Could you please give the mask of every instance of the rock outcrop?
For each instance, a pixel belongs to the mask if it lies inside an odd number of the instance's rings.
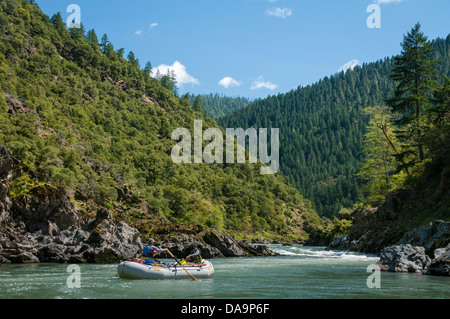
[[[113,218],[113,212],[105,208],[98,208],[94,217],[89,218],[77,211],[68,190],[46,183],[40,182],[35,172],[21,166],[19,161],[12,156],[6,148],[0,145],[0,263],[30,263],[45,262],[68,263],[113,263],[139,256],[144,246],[139,231],[122,221],[118,221]],[[202,254],[203,258],[261,256],[276,255],[265,246],[250,245],[245,242],[236,240],[220,231],[200,228],[196,231],[179,232],[175,234],[160,236],[159,243],[162,247],[169,248],[179,259],[188,255],[194,242],[202,244]],[[27,179],[27,183],[18,195],[11,194],[11,185],[23,177]]]
[[[423,246],[428,254],[432,256],[436,248],[442,248],[446,246],[450,241],[450,222],[446,222],[441,220],[437,220],[429,225],[424,225],[408,232],[404,234],[397,244],[409,244],[417,246]]]
[[[413,195],[411,191],[401,189],[387,194],[385,202],[377,208],[365,208],[358,211],[353,215],[353,221],[349,236],[349,245],[348,249],[352,251],[372,254],[379,253],[384,248],[394,244],[403,236],[403,233],[399,233],[395,231],[395,225],[402,222],[404,219],[408,218],[406,213],[411,202]]]
[[[441,220],[437,220],[430,224],[422,226],[405,233],[395,246],[391,246],[382,250],[380,254],[380,269],[388,271],[413,272],[431,275],[450,276],[450,223]]]
[[[350,241],[349,240],[349,236],[347,235],[342,235],[333,239],[333,240],[328,246],[326,249],[329,250],[348,250],[349,248]]]
[[[427,273],[428,275],[445,276],[450,276],[450,244],[446,246],[448,247],[443,248],[439,248],[434,251],[434,259],[432,260]]]
[[[384,271],[422,273],[420,274],[449,276],[449,265],[450,223],[442,220],[437,220],[404,233],[403,223],[409,222],[410,212],[414,210],[412,198],[414,194],[410,191],[398,190],[389,194],[383,204],[375,208],[366,208],[356,211],[353,216],[353,224],[349,235],[340,236],[331,241],[326,249],[346,250],[365,253],[376,254],[380,255],[379,267]]]
[[[431,263],[430,257],[425,254],[425,249],[420,246],[412,246],[409,244],[404,245],[397,245],[388,247],[382,250],[380,254],[380,260],[377,264],[382,271],[399,272],[419,273],[421,274],[426,272]]]
[[[380,254],[380,260],[377,264],[382,271],[415,273],[440,276],[450,276],[450,244],[446,247],[437,249],[433,252],[435,256],[432,260],[425,252],[425,248],[421,246],[413,246],[409,244],[402,244],[388,247],[382,250]]]
[[[361,208],[354,211],[352,215],[352,226],[349,234],[334,238],[326,249],[346,250],[379,255],[380,259],[379,265],[381,270],[399,272],[410,272],[434,275],[448,276],[449,262],[447,257],[450,240],[450,223],[439,219],[406,232],[408,225],[414,225],[413,218],[422,212],[417,205],[417,191],[399,189],[386,195],[385,201],[378,207]]]
[[[185,234],[179,234],[168,237],[167,236],[157,239],[157,244],[163,248],[167,248],[176,256],[181,258],[190,254],[194,244],[199,245],[203,258],[243,257],[256,256],[274,256],[278,254],[270,250],[266,245],[256,244],[248,244],[247,242],[235,239],[231,236],[226,235],[218,230],[208,228],[191,235]],[[164,253],[159,256],[162,258],[169,258],[168,254]]]

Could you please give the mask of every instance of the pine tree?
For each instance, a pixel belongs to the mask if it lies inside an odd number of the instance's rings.
[[[200,113],[201,114],[203,114],[203,110],[201,98],[198,96],[197,96],[194,101],[193,108],[193,110]]]
[[[63,22],[62,17],[60,12],[58,12],[51,17],[50,22],[55,26],[56,30],[60,33],[64,30],[65,30],[66,24]]]
[[[100,46],[101,49],[104,54],[107,54],[108,46],[110,43],[109,39],[108,38],[107,34],[104,34],[102,37],[101,41]]]
[[[127,60],[133,65],[138,67],[139,69],[139,61],[135,56],[134,52],[132,51],[130,51],[127,57]]]
[[[93,48],[98,49],[100,48],[98,38],[93,28],[87,32],[86,38],[88,42]]]
[[[433,106],[428,110],[430,121],[434,124],[428,131],[425,137],[424,143],[427,147],[431,158],[440,158],[444,154],[450,154],[449,149],[450,151],[450,79],[446,76],[444,79],[444,83],[436,89],[433,95]],[[441,161],[444,163],[448,162],[448,158]]]
[[[432,103],[433,101],[433,106],[430,110],[431,121],[435,124],[439,126],[450,122],[450,78],[446,77],[444,79],[444,83],[437,88],[433,94]]]
[[[82,23],[81,23],[79,27],[74,27],[69,29],[69,33],[71,34],[72,38],[76,40],[80,40],[84,38],[85,34],[85,29]]]
[[[357,175],[363,182],[362,190],[368,202],[374,205],[380,204],[384,199],[385,194],[396,187],[399,179],[406,174],[402,173],[394,177],[397,166],[395,155],[399,152],[396,140],[393,131],[392,116],[386,107],[381,106],[367,107],[363,111],[371,117],[367,128],[367,132],[364,137],[364,149],[365,159],[361,168]]]
[[[124,48],[121,48],[117,50],[116,53],[118,58],[121,59],[123,58],[125,50]]]
[[[160,70],[157,70],[156,75],[156,77],[162,85],[164,87],[174,94],[174,96],[177,96],[178,92],[176,76],[174,71],[168,69],[166,74],[165,75],[161,75],[159,71]]]
[[[424,115],[424,109],[428,107],[430,103],[430,93],[436,85],[435,76],[437,72],[434,68],[437,63],[437,60],[432,60],[430,56],[433,51],[433,45],[420,30],[421,26],[418,22],[405,37],[401,45],[402,49],[401,54],[394,59],[394,65],[391,76],[397,84],[393,97],[387,100],[387,104],[391,107],[393,112],[399,114],[399,119],[395,122],[402,126],[402,131],[399,131],[399,136],[411,141],[412,146],[417,148],[418,158],[420,161],[424,160],[424,152],[422,140],[424,131],[426,125]],[[414,165],[416,161],[413,157],[410,162],[410,165]],[[405,154],[411,154],[410,148]]]
[[[148,61],[145,66],[144,68],[144,72],[150,76],[151,76],[152,70],[152,66],[150,61]]]

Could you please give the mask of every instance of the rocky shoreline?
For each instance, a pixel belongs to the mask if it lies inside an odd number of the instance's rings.
[[[104,207],[97,208],[94,214],[87,215],[80,213],[72,200],[68,190],[45,184],[31,185],[24,196],[14,196],[11,191],[12,184],[21,176],[27,176],[32,180],[39,180],[33,171],[25,170],[4,146],[0,146],[0,263],[115,263],[140,256],[146,241],[138,229],[115,217],[112,211]],[[374,209],[366,209],[358,212],[354,218],[350,234],[337,237],[328,245],[328,249],[377,254],[381,257],[378,265],[382,271],[409,272],[429,275],[450,276],[450,223],[440,220],[420,227],[401,235],[382,236],[384,230],[401,218],[401,207],[405,207],[411,194],[403,192],[390,196],[383,205]],[[201,244],[203,258],[266,256],[278,255],[266,246],[267,241],[260,243],[242,241],[216,230],[198,226],[190,229],[177,228],[156,216],[152,223],[160,225],[160,231],[156,231],[154,238],[159,246],[167,248],[179,259],[188,255],[194,243]],[[162,258],[170,257],[163,254]]]
[[[113,211],[103,207],[98,208],[94,217],[85,216],[78,211],[67,190],[47,184],[29,185],[25,196],[12,196],[11,191],[11,184],[21,176],[28,176],[30,180],[36,179],[35,172],[24,169],[5,147],[0,146],[0,263],[37,263],[41,262],[60,263],[115,263],[123,260],[140,256],[145,245],[139,230],[116,218],[113,218]],[[192,244],[199,243],[202,247],[202,256],[206,258],[227,257],[269,256],[277,254],[263,245],[253,245],[235,239],[217,230],[197,227],[195,231],[185,233],[181,230],[177,233],[161,235],[155,238],[160,246],[169,249],[175,256],[182,258],[189,254]]]
[[[97,212],[96,218],[81,226],[71,226],[60,231],[58,224],[50,223],[48,230],[41,230],[31,233],[26,231],[26,225],[13,229],[8,234],[0,233],[0,263],[37,263],[41,262],[58,263],[115,263],[140,256],[145,245],[141,238],[138,230],[121,221],[117,222],[112,219],[112,212],[106,209],[102,209]],[[250,245],[243,241],[238,241],[214,229],[206,229],[194,236],[185,234],[181,234],[159,239],[157,242],[160,247],[167,248],[178,258],[182,258],[189,254],[194,242],[200,244],[202,249],[202,257],[207,258],[229,257],[272,256],[277,254],[262,245]],[[160,258],[170,258],[170,256],[161,253]]]
[[[450,221],[446,219],[448,209],[447,202],[450,191],[443,186],[448,184],[442,181],[440,193],[444,197],[440,201],[441,209],[438,204],[433,208],[434,201],[425,198],[422,190],[411,190],[399,189],[387,194],[384,202],[379,207],[367,207],[355,209],[349,216],[352,224],[347,234],[333,238],[327,245],[327,249],[340,250],[380,255],[379,267],[382,271],[419,273],[429,275],[450,276]],[[425,204],[430,207],[427,216],[423,216]]]
[[[377,264],[382,271],[410,273],[415,273],[427,275],[444,276],[450,276],[450,222],[445,222],[441,220],[436,220],[430,224],[419,227],[404,234],[400,240],[394,244],[384,248],[379,251],[380,260]],[[341,250],[345,250],[357,252],[361,252],[361,248],[371,244],[365,242],[369,236],[363,235],[357,240],[351,240],[350,235],[344,235],[335,238],[326,249]]]

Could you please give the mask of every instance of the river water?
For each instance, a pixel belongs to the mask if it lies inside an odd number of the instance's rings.
[[[424,299],[437,298],[450,299],[450,278],[426,276],[413,274],[380,273],[379,280],[380,288],[369,288],[367,282],[372,273],[368,271],[368,266],[377,262],[378,258],[374,256],[345,252],[327,251],[322,247],[314,247],[271,245],[268,246],[282,255],[274,257],[235,258],[212,259],[216,271],[211,278],[194,281],[190,279],[168,280],[134,280],[120,279],[117,275],[117,265],[80,264],[80,288],[68,286],[68,279],[72,272],[68,272],[68,264],[40,264],[0,265],[0,299],[144,299],[148,298],[175,299],[315,299],[374,299],[417,298]]]

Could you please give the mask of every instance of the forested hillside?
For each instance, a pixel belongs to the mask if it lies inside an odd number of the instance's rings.
[[[13,182],[10,196],[26,196],[32,188],[58,185],[73,190],[73,196],[80,213],[89,214],[94,207],[103,206],[115,211],[116,217],[130,221],[138,228],[151,216],[161,216],[175,223],[212,227],[231,232],[243,237],[261,236],[306,239],[305,226],[314,227],[321,222],[310,203],[280,177],[260,175],[258,165],[206,164],[176,165],[171,159],[170,154],[175,142],[170,139],[174,128],[183,127],[193,130],[194,119],[202,119],[202,114],[193,110],[187,98],[180,98],[158,80],[150,77],[149,62],[143,70],[131,50],[126,56],[124,49],[114,47],[105,34],[99,39],[94,30],[68,29],[58,13],[49,18],[35,5],[23,0],[0,1],[0,144],[5,145],[15,157],[30,169],[38,173],[38,178],[25,174]],[[203,129],[217,125],[213,120],[204,119]]]
[[[401,53],[395,57],[390,76],[395,82],[395,91],[386,101],[387,106],[379,105],[367,107],[363,110],[370,118],[364,140],[364,160],[358,175],[362,184],[363,200],[351,210],[341,212],[338,223],[352,226],[347,227],[341,249],[349,249],[362,252],[379,253],[384,247],[406,242],[423,247],[427,254],[434,258],[432,251],[439,247],[446,247],[450,242],[448,229],[432,235],[423,231],[428,227],[438,229],[438,225],[450,220],[450,79],[446,75],[448,71],[448,65],[442,65],[442,61],[448,61],[448,40],[447,45],[447,55],[441,55],[442,51],[435,44],[442,45],[444,41],[436,41],[434,45],[421,30],[421,26],[418,22],[405,36],[401,44]],[[424,240],[434,240],[433,244],[424,244]],[[325,232],[324,237],[330,237]]]
[[[230,97],[222,95],[216,94],[212,94],[206,95],[199,95],[190,97],[191,104],[194,104],[196,98],[199,98],[202,104],[203,114],[216,120],[222,117],[246,106],[251,103],[250,99],[242,97]]]
[[[300,87],[285,94],[281,94],[257,101],[218,120],[223,127],[271,127],[280,128],[280,170],[301,193],[312,201],[319,214],[329,217],[336,215],[342,207],[352,207],[354,203],[362,199],[361,180],[357,175],[364,160],[363,143],[370,117],[363,109],[370,106],[385,105],[385,100],[394,94],[395,82],[390,76],[393,65],[392,57],[359,66],[351,70],[327,77],[312,85]],[[442,81],[443,75],[450,75],[449,62],[450,36],[445,39],[438,39],[434,41],[432,57],[438,60],[437,69]]]

